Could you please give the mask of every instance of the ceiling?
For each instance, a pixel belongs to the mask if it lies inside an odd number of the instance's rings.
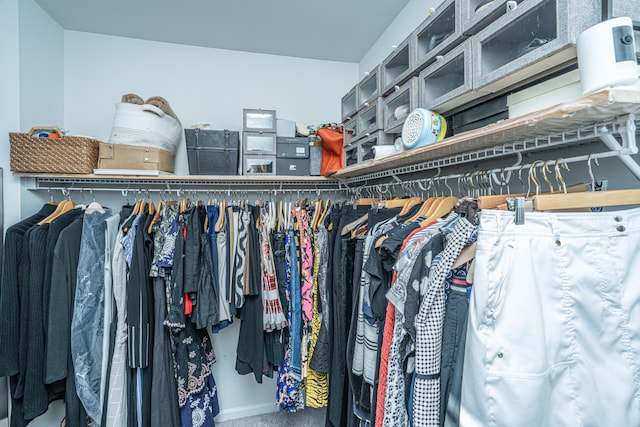
[[[369,49],[409,1],[405,0],[186,0],[35,0],[57,22],[65,29],[157,41],[259,53],[347,62],[359,62]]]

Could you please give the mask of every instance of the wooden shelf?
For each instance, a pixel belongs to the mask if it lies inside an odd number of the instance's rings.
[[[386,158],[355,165],[336,173],[331,177],[343,180],[347,180],[389,170],[411,166],[430,161],[519,141],[544,137],[550,135],[578,129],[582,126],[593,125],[602,121],[640,112],[640,90],[636,87],[621,87],[604,90],[594,94],[519,117],[506,120],[448,138],[440,142],[402,152]]]

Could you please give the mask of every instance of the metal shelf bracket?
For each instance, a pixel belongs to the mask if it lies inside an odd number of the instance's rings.
[[[636,135],[635,114],[629,114],[618,119],[618,131],[622,144],[620,144],[614,135],[610,133],[604,133],[599,135],[600,140],[613,152],[616,152],[617,156],[635,177],[640,181],[640,164],[631,156],[638,153],[638,149],[636,141]]]

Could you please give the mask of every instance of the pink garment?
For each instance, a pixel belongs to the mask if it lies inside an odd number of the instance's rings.
[[[299,226],[301,261],[301,289],[302,311],[302,320],[309,323],[313,318],[312,290],[313,288],[313,255],[311,243],[311,236],[307,211],[302,208],[296,208],[295,213],[296,219]]]

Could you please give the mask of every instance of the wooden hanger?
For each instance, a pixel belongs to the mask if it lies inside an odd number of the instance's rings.
[[[437,197],[430,197],[424,201],[422,205],[416,214],[415,214],[410,218],[404,221],[407,223],[416,221],[418,218],[426,216],[434,203],[440,198]]]
[[[479,196],[476,200],[480,209],[501,209],[506,210],[506,200],[509,198],[526,197],[526,193],[519,193],[515,194],[507,194],[499,195]],[[565,188],[568,193],[585,192],[586,190],[586,183],[579,183]],[[549,194],[547,193],[541,193],[544,194]]]
[[[322,199],[318,199],[314,201],[314,210],[312,218],[312,228],[314,231],[317,230],[319,223],[319,218],[321,217],[323,208],[323,201]]]
[[[357,205],[371,205],[374,203],[380,202],[383,199],[377,198],[360,198],[355,201],[356,206]]]
[[[421,197],[412,197],[408,199],[404,199],[404,204],[402,209],[398,215],[398,216],[402,216],[407,215],[412,208],[423,201]]]
[[[38,225],[49,224],[54,220],[75,207],[75,203],[73,201],[65,199],[59,203],[54,211],[48,216],[39,222]]]
[[[322,210],[322,212],[318,220],[318,225],[322,224],[325,220],[327,214],[330,208],[331,204],[331,203],[330,199],[327,199]]]
[[[161,212],[163,208],[163,203],[162,199],[159,203],[158,201],[158,206],[156,211],[149,225],[148,230],[148,234],[152,234],[153,232],[153,227],[156,222],[160,219]]]
[[[592,192],[545,194],[537,195],[532,198],[534,210],[541,211],[550,211],[568,209],[576,209],[606,206],[620,206],[640,204],[640,189],[630,189],[626,190],[612,190]]]
[[[470,261],[475,258],[477,242],[473,242],[473,243],[463,248],[457,259],[455,261],[450,270],[452,270]]]
[[[448,196],[442,198],[432,205],[434,207],[427,213],[427,218],[420,222],[420,227],[424,227],[450,213],[452,210],[459,202],[458,198],[454,196]]]
[[[436,201],[437,202],[440,198],[438,197],[433,197],[425,200],[420,208],[417,213],[410,218],[404,221],[407,223],[415,222],[418,218],[426,216],[429,212]],[[384,235],[375,240],[374,247],[377,249],[379,249],[388,236]]]
[[[283,201],[284,200],[280,199],[278,204],[277,219],[277,231],[280,232],[282,231],[283,213]]]
[[[345,225],[341,231],[341,236],[346,236],[359,227],[368,220],[368,213],[367,213],[355,220]]]
[[[381,201],[376,204],[376,206],[386,208],[393,208],[404,207],[407,202],[408,199],[403,199],[397,198],[395,199],[386,199]]]

